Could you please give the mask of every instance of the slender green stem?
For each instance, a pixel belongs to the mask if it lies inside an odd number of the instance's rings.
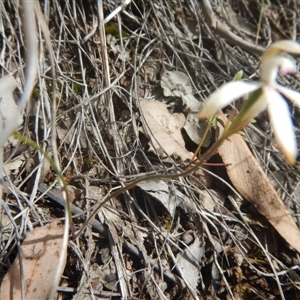
[[[62,183],[62,188],[66,195],[66,206],[65,208],[67,212],[68,216],[70,220],[70,226],[72,223],[72,216],[69,198],[68,194],[69,195],[66,182],[65,181],[63,175],[60,170],[57,166],[56,164],[46,151],[45,151],[38,145],[32,140],[16,132],[12,134],[15,138],[25,143],[30,146],[34,149],[38,151],[44,156],[46,160],[48,160],[51,166],[55,172]]]
[[[194,153],[193,157],[191,161],[194,161],[200,150],[206,138],[208,133],[212,126],[216,118],[216,115],[213,116],[208,119],[207,125],[200,141],[195,152]]]
[[[259,33],[261,29],[262,20],[263,16],[264,2],[264,0],[261,0],[260,7],[259,17],[258,22],[256,34],[255,44],[259,43],[258,42]]]

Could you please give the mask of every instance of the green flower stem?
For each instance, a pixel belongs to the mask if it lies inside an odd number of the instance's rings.
[[[207,125],[200,141],[195,152],[194,153],[193,157],[191,161],[192,162],[194,161],[200,150],[206,138],[208,133],[212,126],[216,118],[216,115],[214,115],[208,118],[208,120]]]

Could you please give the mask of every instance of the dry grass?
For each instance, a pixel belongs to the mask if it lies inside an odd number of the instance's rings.
[[[299,6],[296,1],[267,1],[262,8],[260,0],[226,1],[126,1],[124,7],[114,1],[98,1],[98,6],[92,1],[43,1],[41,5],[51,35],[56,71],[56,132],[53,132],[52,75],[48,49],[40,27],[37,33],[39,55],[38,76],[33,95],[27,107],[23,124],[19,132],[31,139],[42,149],[51,155],[57,152],[73,203],[73,213],[78,214],[75,206],[90,214],[93,207],[112,193],[140,176],[148,176],[159,171],[168,172],[181,170],[185,165],[174,158],[165,159],[148,151],[148,139],[139,131],[142,116],[138,105],[141,98],[164,100],[159,80],[165,70],[180,70],[189,76],[194,88],[194,94],[201,102],[212,91],[243,69],[245,78],[257,78],[259,58],[263,48],[273,41],[281,39],[299,39]],[[67,265],[60,283],[58,299],[193,299],[300,299],[299,255],[289,248],[261,217],[239,197],[224,176],[224,169],[210,168],[213,179],[212,189],[223,193],[220,197],[212,195],[209,206],[203,200],[206,187],[196,175],[165,181],[174,200],[178,191],[185,195],[188,202],[177,207],[175,215],[171,216],[161,204],[138,187],[106,202],[98,213],[97,219],[77,238],[69,242]],[[14,140],[5,147],[5,165],[10,166],[14,160],[20,164],[5,177],[4,200],[2,204],[3,218],[7,216],[12,222],[12,226],[1,228],[1,277],[5,274],[27,231],[54,219],[64,217],[63,209],[55,199],[59,194],[44,193],[46,185],[50,190],[58,186],[58,178],[41,153]],[[247,129],[245,138],[256,157],[272,180],[283,200],[298,222],[299,205],[298,170],[288,166],[274,147],[266,119],[263,115]],[[18,1],[7,0],[0,4],[0,46],[1,77],[12,72],[24,83],[24,46]],[[198,241],[202,259],[194,261],[198,269],[199,283],[196,289],[192,288],[185,276],[177,266],[179,253],[186,253],[196,239]],[[181,111],[180,100],[170,96],[168,100],[170,111]],[[299,73],[283,82],[299,90]],[[57,149],[51,149],[52,134],[57,134]],[[75,231],[79,230],[82,222],[78,216],[74,221]],[[186,140],[189,150],[194,151],[197,146]],[[299,125],[299,113],[294,110],[295,124]],[[262,23],[258,22],[262,12]]]

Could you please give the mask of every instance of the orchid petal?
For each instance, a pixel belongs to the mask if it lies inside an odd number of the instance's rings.
[[[300,54],[300,44],[294,41],[288,40],[281,40],[272,44],[267,48],[266,52],[268,52],[270,50],[276,49],[280,52],[286,52],[296,54]]]
[[[260,88],[264,83],[257,82],[233,81],[226,84],[222,86],[217,90],[210,95],[204,105],[203,109],[199,112],[198,117],[200,118],[204,118],[211,115],[215,114],[218,110],[226,106],[233,101],[248,93],[252,92]]]
[[[276,82],[276,79],[278,72],[282,75],[285,75],[291,73],[295,73],[296,71],[296,67],[295,62],[287,57],[281,55],[277,55],[275,56],[267,57],[263,57],[261,61],[261,80],[265,82],[266,83],[272,83]]]
[[[262,57],[262,60],[269,58],[283,52],[294,54],[300,54],[300,44],[294,41],[288,40],[280,40],[282,41],[278,41],[270,45],[265,51]]]
[[[270,120],[274,133],[276,140],[289,163],[294,164],[296,160],[297,154],[297,147],[294,130],[293,124],[290,116],[290,112],[287,103],[279,93],[271,87],[264,87],[266,96],[269,100],[269,104],[268,111]]]
[[[300,107],[300,93],[296,91],[286,87],[282,86],[278,84],[275,85],[276,89],[287,98],[299,107]]]

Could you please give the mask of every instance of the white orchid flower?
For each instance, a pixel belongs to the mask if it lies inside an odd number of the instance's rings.
[[[261,72],[260,81],[247,82],[243,81],[232,81],[222,86],[216,91],[209,96],[203,108],[198,115],[199,118],[204,118],[215,114],[220,109],[244,95],[254,92],[240,112],[232,122],[229,128],[231,133],[240,130],[262,111],[267,108],[272,128],[277,142],[289,163],[294,164],[297,156],[297,145],[293,125],[288,106],[282,95],[283,95],[300,107],[300,93],[278,84],[276,80],[278,73],[284,75],[296,72],[296,66],[293,60],[283,55],[284,51],[295,54],[300,54],[300,45],[292,41],[285,40],[274,43],[266,50],[261,60]]]

